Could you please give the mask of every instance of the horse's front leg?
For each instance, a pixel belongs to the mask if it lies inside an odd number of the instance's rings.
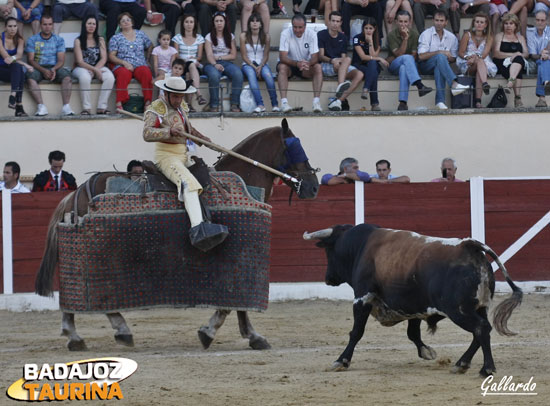
[[[255,331],[249,319],[247,311],[237,311],[240,332],[243,338],[249,339],[249,343],[250,347],[256,350],[260,350],[271,349],[270,345],[266,339]]]
[[[67,347],[71,351],[82,351],[87,350],[86,344],[82,338],[77,334],[75,325],[74,320],[74,313],[69,313],[63,312],[62,321],[62,330],[61,335],[68,337]]]
[[[112,328],[116,330],[115,336],[115,341],[119,344],[131,347],[135,346],[134,345],[133,336],[124,318],[121,314],[117,312],[118,313],[108,313],[106,314],[111,324]]]
[[[198,335],[204,349],[208,349],[215,337],[217,331],[223,324],[227,316],[232,311],[228,310],[217,310],[210,319],[208,326],[201,326],[198,331]]]

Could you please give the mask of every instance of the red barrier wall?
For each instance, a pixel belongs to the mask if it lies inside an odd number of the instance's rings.
[[[316,200],[306,201],[292,197],[292,206],[288,205],[289,188],[284,186],[276,187],[272,198],[273,214],[271,257],[271,282],[282,282],[323,281],[326,263],[324,251],[315,247],[314,243],[304,241],[302,237],[303,231],[313,231],[337,224],[354,223],[354,185],[343,185],[330,187],[322,187]],[[374,184],[365,184],[365,221],[385,227],[413,230],[419,233],[442,237],[466,237],[470,235],[470,214],[469,183],[443,184],[439,183],[415,183],[407,185],[394,184],[390,185]],[[533,180],[529,181],[485,181],[486,241],[499,255],[545,214],[550,210],[550,181]],[[42,255],[49,217],[58,203],[64,195],[60,193],[34,193],[22,195],[13,195],[14,292],[33,292],[34,278]],[[507,262],[507,267],[514,280],[550,280],[550,227],[546,227],[525,247]],[[498,279],[502,280],[499,272]]]

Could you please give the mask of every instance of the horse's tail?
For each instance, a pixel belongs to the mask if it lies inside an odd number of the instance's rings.
[[[75,196],[74,192],[69,194],[59,203],[52,216],[49,223],[44,253],[35,282],[35,292],[42,296],[53,296],[53,278],[58,258],[58,244],[57,225],[63,220],[66,206],[68,201]]]

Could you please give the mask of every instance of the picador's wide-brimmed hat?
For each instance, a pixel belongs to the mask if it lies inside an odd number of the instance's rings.
[[[195,87],[188,85],[184,79],[180,77],[169,77],[164,80],[159,80],[155,82],[155,86],[167,92],[175,93],[180,94],[185,94],[194,93],[197,91]]]

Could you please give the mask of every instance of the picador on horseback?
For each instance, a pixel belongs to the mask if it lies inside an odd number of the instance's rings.
[[[185,138],[185,131],[207,141],[211,139],[201,134],[191,126],[187,113],[189,111],[187,103],[183,99],[185,94],[193,93],[197,90],[192,86],[188,85],[182,77],[169,77],[168,79],[156,81],[155,85],[164,92],[164,96],[154,101],[145,112],[144,121],[143,138],[148,142],[156,142],[155,161],[161,172],[177,186],[178,192],[178,199],[184,203],[191,223],[189,234],[192,245],[203,251],[207,251],[224,241],[228,234],[228,229],[225,225],[214,224],[204,221],[200,204],[199,195],[202,191],[202,186],[188,169],[188,145],[193,145],[192,141]]]

